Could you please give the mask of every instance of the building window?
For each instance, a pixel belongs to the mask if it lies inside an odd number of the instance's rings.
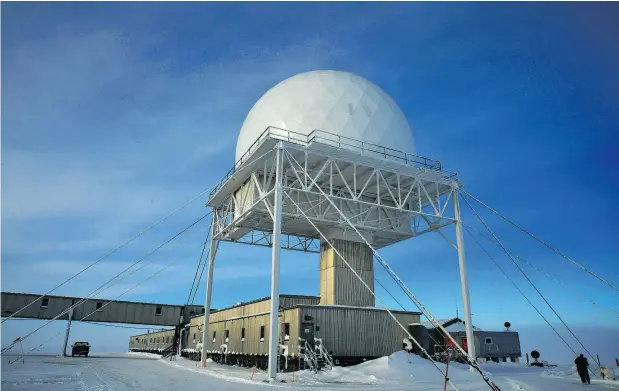
[[[43,298],[41,303],[41,307],[43,308],[47,308],[49,303],[49,298]]]
[[[102,311],[103,303],[101,302],[97,302],[96,305],[96,311]]]
[[[157,316],[161,316],[162,314],[162,308],[161,306],[157,306],[155,311],[155,315]]]
[[[166,343],[169,343],[170,341],[170,337],[168,337],[170,336],[166,337]]]
[[[315,327],[315,331],[318,332],[320,331],[320,326],[316,325]]]
[[[283,324],[284,332],[284,340],[289,340],[290,332],[290,325],[289,323],[285,323]]]
[[[485,337],[485,344],[493,344],[493,342],[492,337]]]
[[[213,342],[217,341],[216,340],[216,331],[213,331],[213,336],[212,334]]]
[[[205,308],[202,308],[201,310],[201,314],[205,314]]]
[[[229,340],[229,330],[224,330],[224,334],[225,342],[228,342]]]
[[[241,331],[241,341],[244,341],[245,339],[245,328],[242,328]]]
[[[265,326],[261,326],[260,331],[260,340],[261,342],[264,341],[265,331]]]
[[[196,340],[196,333],[194,333],[193,336],[193,341],[195,344]]]

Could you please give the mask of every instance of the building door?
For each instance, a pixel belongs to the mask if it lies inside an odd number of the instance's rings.
[[[301,326],[301,333],[300,331],[301,338],[305,340],[312,346],[314,345],[314,324],[312,323],[302,323]]]

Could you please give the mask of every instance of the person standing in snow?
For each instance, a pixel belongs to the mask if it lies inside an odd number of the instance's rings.
[[[580,356],[576,358],[574,362],[576,365],[577,371],[580,377],[583,384],[590,384],[590,379],[588,371],[588,368],[589,364],[587,360],[583,355],[584,354],[580,354]]]

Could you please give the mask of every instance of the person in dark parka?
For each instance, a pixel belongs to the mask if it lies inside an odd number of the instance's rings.
[[[587,360],[583,355],[584,354],[580,354],[580,356],[576,358],[574,362],[576,365],[577,371],[580,377],[583,384],[590,384],[590,379],[588,371],[588,368],[589,364]]]

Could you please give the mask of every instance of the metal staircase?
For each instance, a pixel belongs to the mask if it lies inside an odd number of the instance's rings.
[[[180,341],[180,332],[181,328],[182,327],[178,326],[175,329],[175,333],[174,335],[172,344],[165,348],[161,353],[161,357],[163,358],[167,358],[171,360],[175,359],[178,353],[178,349]]]
[[[307,369],[309,369],[315,373],[322,370],[327,367],[332,370],[334,365],[332,359],[328,352],[325,348],[322,339],[314,338],[314,343],[313,345],[306,340],[299,338],[299,342],[300,356],[305,364]]]
[[[173,360],[177,354],[177,346],[174,344],[172,344],[167,347],[161,352],[161,358],[167,358],[171,360]]]
[[[318,366],[316,358],[313,349],[310,345],[306,339],[299,338],[299,349],[300,357],[303,361],[306,369],[309,369],[314,372],[317,372],[317,368]]]
[[[327,366],[331,369],[333,369],[334,365],[332,357],[324,346],[322,339],[318,338],[314,338],[315,342],[314,349],[317,359],[319,370]]]

